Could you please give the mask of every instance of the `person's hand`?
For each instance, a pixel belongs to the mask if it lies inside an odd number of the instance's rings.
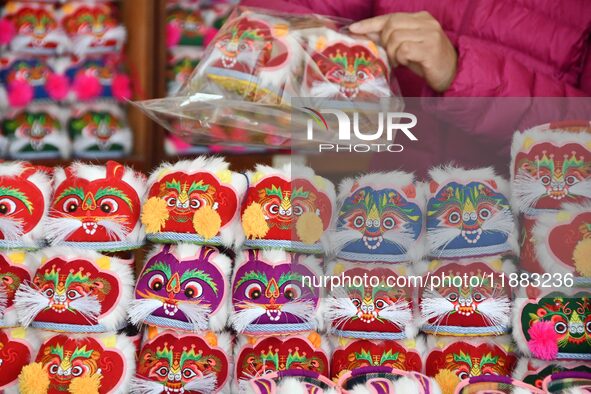
[[[360,21],[350,25],[350,31],[357,34],[378,35],[387,53],[391,64],[395,67],[400,64],[408,67],[414,72],[425,79],[430,87],[439,92],[447,90],[455,77],[457,62],[457,54],[454,47],[436,19],[427,12],[420,12],[416,13],[394,13],[379,16]]]

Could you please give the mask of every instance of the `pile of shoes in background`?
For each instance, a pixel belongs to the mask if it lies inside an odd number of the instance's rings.
[[[49,1],[38,2],[24,1],[8,1],[1,11],[0,32],[0,156],[12,159],[33,160],[37,159],[100,158],[114,158],[129,155],[133,142],[133,136],[127,122],[124,101],[132,97],[131,83],[123,63],[123,50],[126,40],[126,28],[119,23],[119,2]]]

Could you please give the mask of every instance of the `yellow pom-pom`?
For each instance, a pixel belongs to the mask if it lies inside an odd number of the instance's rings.
[[[86,375],[74,378],[69,385],[68,389],[71,394],[98,394],[101,386],[101,380],[103,375],[99,373],[96,373],[92,375]]]
[[[441,389],[442,394],[453,394],[456,388],[460,381],[459,377],[455,373],[451,371],[446,369],[442,369],[435,377],[436,382],[437,382]]]
[[[221,218],[219,214],[210,206],[206,205],[196,210],[193,219],[193,225],[198,235],[202,236],[206,240],[211,238],[218,234],[221,226]]]
[[[307,244],[313,244],[319,241],[323,233],[323,225],[322,221],[319,216],[312,212],[304,212],[296,222],[296,233],[299,239],[303,242]]]
[[[574,264],[576,269],[579,274],[585,277],[591,277],[591,239],[587,238],[582,240],[578,242],[574,250],[573,254],[573,258]]]
[[[269,232],[269,227],[265,219],[265,216],[262,208],[260,204],[256,203],[251,203],[245,210],[242,216],[242,223],[243,227],[246,237],[250,239],[255,238],[262,238]]]
[[[19,376],[19,381],[18,383],[20,394],[46,394],[49,388],[50,382],[49,376],[43,368],[42,363],[33,363],[23,367]]]
[[[157,197],[150,197],[145,203],[142,208],[141,221],[145,226],[146,233],[156,233],[161,231],[169,217],[169,213],[166,202],[165,200]]]

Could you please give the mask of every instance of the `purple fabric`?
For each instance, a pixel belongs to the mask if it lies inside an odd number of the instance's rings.
[[[428,11],[438,20],[458,51],[458,64],[456,78],[443,97],[588,97],[591,93],[591,14],[588,2],[581,0],[564,0],[559,8],[553,0],[462,0],[448,1],[426,0],[277,0],[270,2],[263,0],[243,0],[242,4],[295,13],[312,12],[358,20],[389,13]],[[507,175],[511,136],[514,130],[532,126],[519,116],[515,118],[511,128],[505,129],[493,123],[485,135],[472,133],[474,124],[466,121],[472,114],[466,109],[459,108],[455,114],[459,125],[453,134],[442,134],[437,123],[431,119],[419,118],[428,131],[420,136],[420,145],[405,146],[403,154],[390,154],[386,161],[394,167],[410,168],[422,177],[430,167],[452,159],[459,165],[473,167],[492,165]],[[394,71],[404,97],[436,96],[423,81],[403,66]],[[374,160],[374,170],[383,170],[384,156]],[[456,158],[458,151],[463,157]]]
[[[591,373],[579,371],[564,371],[562,372],[558,372],[551,375],[551,380],[568,379],[587,379],[591,380]]]
[[[507,376],[489,375],[480,375],[482,376],[478,376],[470,377],[470,383],[485,383],[492,382],[497,383],[512,384],[513,380],[509,377]]]
[[[354,369],[351,373],[352,376],[356,376],[375,373],[388,373],[392,372],[392,369],[386,366],[367,366],[369,367],[365,367]]]
[[[207,305],[212,313],[218,310],[223,299],[225,288],[225,277],[218,267],[208,260],[218,251],[208,247],[202,247],[200,255],[193,259],[178,260],[173,254],[169,253],[169,246],[165,245],[161,251],[153,256],[146,264],[138,280],[136,287],[136,299],[149,298],[159,298],[164,301],[164,305],[155,310],[151,315],[157,317],[166,318],[183,322],[189,322],[187,316],[176,306],[181,303],[189,303]],[[196,275],[189,275],[192,271]],[[167,267],[163,271],[162,266]]]
[[[307,377],[316,379],[320,376],[317,372],[306,370],[300,370],[290,369],[288,370],[278,371],[277,375],[281,378],[290,377]]]

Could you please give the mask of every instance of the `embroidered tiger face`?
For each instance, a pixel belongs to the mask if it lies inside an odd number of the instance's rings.
[[[488,248],[492,251],[487,254],[500,253],[509,249],[506,244],[510,234],[514,229],[514,221],[507,198],[503,194],[496,190],[496,184],[493,180],[489,182],[472,182],[465,184],[451,182],[437,189],[437,185],[431,185],[434,196],[428,201],[427,224],[427,236],[429,245],[434,255],[450,253],[461,253],[463,249],[468,251],[475,248]]]
[[[570,143],[563,146],[558,146],[545,142],[534,145],[527,151],[520,152],[516,155],[515,162],[513,186],[513,194],[519,206],[521,212],[527,212],[533,209],[558,209],[564,202],[579,202],[585,199],[591,198],[591,151],[580,144]]]

